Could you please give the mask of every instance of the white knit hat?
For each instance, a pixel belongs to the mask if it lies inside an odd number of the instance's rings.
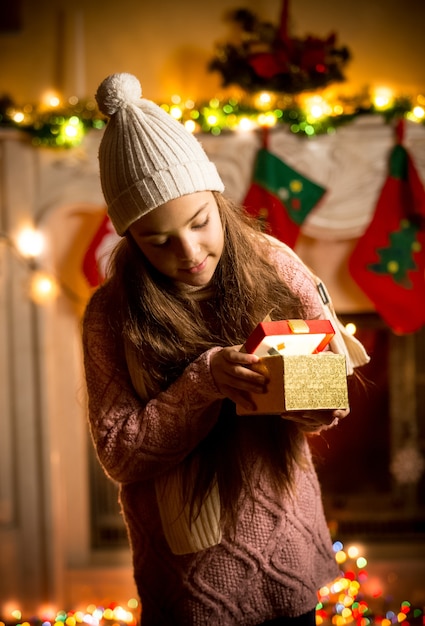
[[[213,163],[209,160],[200,143],[183,125],[151,101],[142,98],[141,86],[137,78],[127,72],[108,76],[97,89],[96,98],[100,110],[109,117],[99,150],[100,179],[110,218],[118,234],[123,236],[132,223],[165,202],[197,191],[224,191],[224,186]]]

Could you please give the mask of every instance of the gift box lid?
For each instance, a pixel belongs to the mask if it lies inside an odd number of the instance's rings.
[[[265,321],[258,324],[245,343],[244,348],[246,352],[261,356],[281,354],[286,355],[299,355],[314,354],[322,351],[332,339],[335,333],[332,323],[328,320],[310,320],[292,319],[276,321]]]

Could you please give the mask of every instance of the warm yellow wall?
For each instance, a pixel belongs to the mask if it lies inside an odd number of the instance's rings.
[[[223,18],[227,10],[242,7],[249,8],[262,17],[278,23],[281,5],[280,0],[216,0],[203,3],[192,0],[22,0],[23,29],[17,33],[0,33],[0,94],[8,93],[19,105],[29,101],[39,102],[44,91],[54,86],[61,88],[65,95],[92,96],[99,82],[109,73],[123,71],[135,73],[141,80],[145,96],[157,100],[168,99],[174,92],[197,99],[219,95],[219,76],[207,72],[205,68],[213,54],[215,41],[228,38],[229,28]],[[347,70],[347,81],[341,89],[359,93],[362,87],[385,84],[403,93],[425,92],[425,39],[423,32],[425,21],[425,0],[291,0],[292,34],[302,37],[310,33],[324,38],[332,31],[337,32],[339,45],[347,45],[354,56]],[[81,42],[76,51],[75,41]]]

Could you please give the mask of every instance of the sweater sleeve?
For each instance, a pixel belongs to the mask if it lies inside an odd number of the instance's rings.
[[[109,476],[120,483],[128,483],[152,478],[178,464],[207,434],[216,422],[223,397],[216,388],[210,369],[210,358],[212,353],[221,348],[214,348],[200,355],[169,388],[145,402],[138,396],[132,384],[123,350],[118,350],[104,312],[105,306],[100,289],[92,298],[86,310],[83,322],[83,341],[84,363],[88,400],[88,408],[91,433],[100,462]]]

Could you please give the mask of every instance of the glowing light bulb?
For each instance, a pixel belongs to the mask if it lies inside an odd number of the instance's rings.
[[[359,557],[356,562],[357,566],[359,569],[363,569],[367,564],[367,559],[363,557]]]
[[[59,145],[75,145],[79,144],[82,139],[84,135],[84,126],[82,122],[78,116],[72,116],[65,122],[61,125],[60,130],[56,142]]]
[[[259,97],[260,102],[263,104],[269,104],[271,101],[271,96],[270,94],[266,92],[262,92]]]
[[[41,231],[29,227],[24,229],[17,235],[16,244],[19,251],[25,258],[36,258],[41,254],[44,248],[44,237]]]
[[[54,108],[58,107],[61,101],[57,93],[56,93],[52,91],[47,91],[49,92],[44,93],[42,97],[42,101],[46,107]]]
[[[270,93],[266,92],[261,92],[255,99],[255,106],[256,106],[261,109],[266,109],[270,106],[272,101],[272,97]]]
[[[377,109],[382,109],[389,108],[393,101],[393,93],[391,89],[384,87],[379,87],[375,89],[373,97],[373,102]]]
[[[275,126],[277,121],[275,116],[273,112],[269,112],[264,114],[260,114],[258,117],[258,123],[260,126],[264,126],[271,127]]]
[[[325,586],[321,588],[320,587],[319,594],[321,597],[328,596],[330,593],[330,589],[326,586]]]
[[[70,124],[69,124],[64,127],[64,132],[67,137],[72,138],[76,137],[78,134],[78,129],[74,126]]]
[[[342,549],[335,554],[335,558],[338,564],[341,564],[345,562],[347,558],[347,556],[346,554]]]
[[[192,120],[187,120],[184,124],[185,127],[189,132],[194,133],[196,130],[196,123]]]
[[[37,304],[45,304],[55,299],[59,292],[59,287],[55,279],[45,272],[38,271],[33,273],[30,286],[30,299]]]
[[[13,114],[13,118],[14,122],[18,123],[18,124],[24,121],[25,117],[23,112],[18,111]]]
[[[359,551],[358,547],[354,546],[350,546],[347,551],[349,557],[353,559],[358,557],[359,553]],[[354,333],[349,333],[352,334]]]
[[[324,115],[323,107],[322,106],[318,104],[313,104],[315,105],[312,105],[310,113],[314,118],[318,119]]]
[[[207,116],[207,121],[210,126],[213,126],[217,124],[218,123],[218,119],[216,115],[212,114],[211,114]]]
[[[351,322],[349,324],[348,322],[345,326],[346,331],[351,335],[354,336],[357,330],[357,328],[355,324]]]
[[[332,112],[331,108],[323,98],[319,96],[314,96],[305,98],[304,107],[306,111],[307,117],[309,121],[318,120],[328,115]]]
[[[254,122],[248,118],[244,117],[242,117],[239,121],[237,128],[242,131],[247,131],[251,130],[256,127],[255,126]]]
[[[419,119],[423,119],[425,116],[425,110],[423,107],[419,106],[415,106],[412,112],[413,112],[414,116]]]
[[[183,114],[182,110],[179,106],[175,105],[170,108],[170,113],[172,116],[173,117],[178,120],[182,118]]]

